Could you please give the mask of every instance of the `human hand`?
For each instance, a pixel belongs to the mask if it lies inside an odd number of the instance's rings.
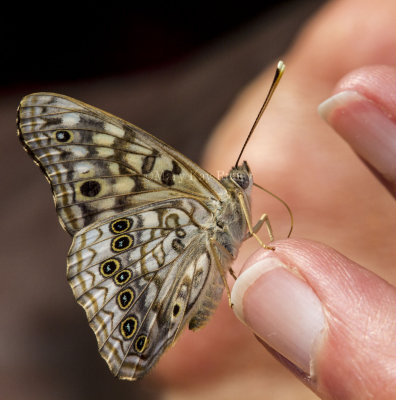
[[[336,86],[336,82],[345,74],[364,65],[381,64],[396,66],[394,23],[396,5],[392,0],[382,1],[381,7],[369,1],[345,0],[331,3],[309,24],[285,59],[287,71],[243,158],[248,160],[256,181],[288,201],[295,215],[295,236],[308,238],[328,244],[391,282],[396,280],[392,268],[395,257],[395,201],[366,167],[373,169],[390,191],[394,193],[395,172],[392,139],[396,103],[392,97],[396,83],[395,70],[391,67],[367,67],[351,73]],[[275,256],[288,267],[270,271],[257,282],[273,288],[271,295],[265,293],[267,308],[257,307],[258,299],[254,301],[256,311],[249,307],[249,295],[255,293],[252,286],[241,304],[242,291],[234,292],[236,309],[269,344],[299,366],[299,370],[281,359],[321,397],[330,399],[363,398],[395,398],[395,372],[396,300],[395,288],[330,248],[315,243],[295,239],[275,242],[276,252],[259,251],[247,262],[251,266]],[[174,349],[166,354],[155,373],[168,383],[183,382],[191,391],[209,385],[222,393],[248,387],[252,398],[258,393],[264,398],[287,398],[306,394],[292,381],[285,382],[275,364],[261,352],[244,327],[237,324],[225,302],[208,326],[200,333],[186,334]],[[273,70],[259,78],[248,87],[219,127],[208,148],[206,164],[213,173],[233,164],[243,141],[259,107]],[[308,293],[312,300],[310,309],[317,318],[316,329],[301,348],[296,331],[312,325],[312,313],[300,313],[307,319],[302,323],[288,321],[277,305],[275,294],[281,292],[281,284],[294,276],[287,272],[290,268],[301,277],[301,293]],[[351,89],[361,94],[363,99],[351,100],[335,109],[325,110],[329,123],[343,136],[343,141],[315,114],[316,106],[330,94],[335,86],[335,92]],[[271,202],[271,220],[277,237],[287,234],[287,214]],[[269,202],[268,196],[257,191],[253,195],[253,220],[268,210]],[[271,328],[284,335],[279,344],[269,340]],[[251,239],[242,250],[240,258],[252,252],[255,243]],[[268,325],[275,315],[283,317],[274,328]],[[287,277],[269,285],[271,278],[276,279],[276,273]],[[295,302],[292,309],[286,300],[282,302],[294,312],[299,306]],[[256,326],[266,319],[264,333]],[[371,142],[374,134],[383,136]],[[355,155],[347,142],[364,162]]]

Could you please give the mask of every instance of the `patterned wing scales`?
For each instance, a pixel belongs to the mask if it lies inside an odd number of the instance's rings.
[[[207,319],[219,301],[223,290],[223,284],[217,268],[213,267],[214,259],[208,248],[208,233],[202,227],[212,216],[196,200],[186,199],[162,202],[129,211],[96,223],[77,233],[70,250],[68,260],[68,279],[78,302],[85,310],[91,327],[95,333],[101,355],[107,362],[114,375],[124,379],[136,379],[144,375],[153,366],[165,349],[171,345],[186,322]]]
[[[65,96],[48,93],[38,93],[27,96],[22,100],[18,110],[18,134],[24,146],[44,172],[51,184],[55,203],[62,226],[72,235],[89,224],[132,208],[171,198],[191,197],[206,202],[226,194],[225,189],[220,182],[169,146],[150,135],[139,128],[105,112]]]

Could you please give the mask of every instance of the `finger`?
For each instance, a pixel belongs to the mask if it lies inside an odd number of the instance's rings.
[[[393,95],[396,91],[396,68],[387,66],[372,66],[359,69],[347,75],[337,84],[334,95],[320,105],[319,111],[322,116],[349,144],[353,149],[370,167],[395,197],[396,193],[396,99]]]
[[[260,250],[247,262],[248,266],[237,280],[232,291],[232,299],[236,315],[265,342],[293,372],[323,398],[334,399],[391,399],[396,395],[396,317],[396,289],[382,279],[343,256],[334,250],[318,243],[291,239],[275,243],[276,252]]]

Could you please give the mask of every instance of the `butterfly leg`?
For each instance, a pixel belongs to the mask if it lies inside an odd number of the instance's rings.
[[[273,232],[268,215],[267,214],[263,214],[253,228],[253,232],[256,233],[260,230],[263,224],[265,224],[270,240],[271,243],[274,239]],[[250,231],[247,235],[247,238],[251,237]]]
[[[257,224],[253,228],[252,226],[247,208],[242,193],[238,193],[238,198],[248,226],[248,237],[254,237],[263,248],[271,250],[275,250],[274,246],[270,246],[263,243],[256,233],[261,227],[265,223],[271,241],[273,241],[273,232],[270,224],[269,219],[267,214],[263,214],[260,218]]]
[[[221,244],[217,242],[215,238],[210,238],[211,247],[213,256],[215,260],[216,266],[219,272],[226,290],[230,308],[231,306],[232,309],[233,305],[231,301],[231,292],[229,287],[227,281],[224,270],[217,254],[217,250],[224,251],[226,251]],[[230,271],[232,271],[232,276],[236,279],[235,273],[230,268]]]
[[[228,270],[230,274],[234,279],[235,281],[237,278],[237,277],[235,273],[231,267],[229,267],[229,270]]]

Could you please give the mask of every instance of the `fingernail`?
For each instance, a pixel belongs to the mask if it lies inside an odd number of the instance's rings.
[[[231,300],[233,304],[233,309],[238,318],[243,322],[271,347],[302,370],[308,375],[312,375],[312,368],[316,346],[322,337],[325,327],[325,319],[322,306],[318,298],[310,286],[303,279],[298,277],[293,273],[278,259],[272,256],[259,261],[240,275],[232,289]]]
[[[351,146],[358,155],[369,163],[381,174],[392,182],[396,176],[396,125],[389,112],[384,111],[383,107],[359,93],[355,91],[342,91],[331,97],[319,105],[318,111],[322,118],[334,128]]]

